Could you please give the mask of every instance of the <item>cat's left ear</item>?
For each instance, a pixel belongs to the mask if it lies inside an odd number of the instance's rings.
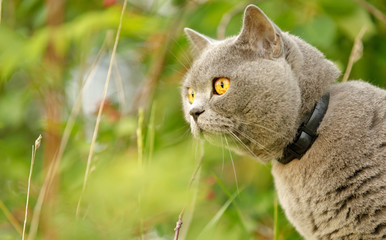
[[[241,32],[238,36],[236,40],[236,44],[240,46],[249,48],[259,53],[259,55],[269,57],[280,57],[283,52],[283,44],[281,35],[280,30],[259,8],[254,5],[249,5],[245,10],[244,14],[243,25]]]
[[[190,42],[193,46],[195,51],[199,54],[207,47],[212,44],[215,40],[212,39],[189,28],[185,28],[184,30]]]

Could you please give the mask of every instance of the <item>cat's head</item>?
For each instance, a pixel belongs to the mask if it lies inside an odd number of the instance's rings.
[[[280,158],[284,148],[295,137],[299,122],[299,115],[302,106],[301,93],[297,77],[293,70],[294,66],[288,63],[288,54],[287,43],[283,40],[285,34],[258,8],[251,4],[245,10],[242,30],[238,36],[228,38],[221,41],[215,40],[189,29],[184,30],[198,55],[183,81],[182,92],[183,107],[186,121],[190,123],[191,131],[196,138],[202,136],[212,143],[228,145],[235,150],[245,153],[264,161]]]

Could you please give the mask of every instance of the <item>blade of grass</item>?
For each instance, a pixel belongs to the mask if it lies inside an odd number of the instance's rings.
[[[27,196],[26,201],[25,214],[23,228],[22,236],[22,240],[26,239],[25,238],[26,225],[28,217],[28,208],[30,192],[31,181],[33,170],[36,153],[37,150],[40,146],[41,141],[42,137],[40,134],[39,137],[35,140],[35,144],[33,145],[32,146],[31,162],[29,175],[28,179]]]
[[[234,202],[232,203],[236,210],[241,226],[243,229],[246,235],[250,234],[248,232],[248,230],[247,225],[244,218],[242,213],[236,201],[232,201]],[[233,197],[232,196],[230,192],[226,187],[225,185],[218,176],[213,173],[214,176],[218,184],[223,191],[228,197],[229,198]]]
[[[202,236],[208,231],[216,225],[227,209],[234,200],[239,194],[241,190],[240,191],[236,191],[223,205],[218,211],[215,215],[204,228],[202,232],[199,234],[198,239]]]
[[[99,129],[99,125],[101,120],[101,117],[105,101],[109,84],[110,79],[113,65],[116,53],[116,51],[119,40],[123,19],[124,12],[126,8],[127,2],[127,0],[125,0],[123,4],[118,27],[116,35],[112,53],[111,55],[110,62],[103,93],[101,102],[99,108],[95,126],[93,134],[92,140],[88,157],[86,169],[84,178],[82,190],[79,199],[76,211],[76,216],[78,216],[82,199],[83,194],[84,194],[87,183],[88,178],[93,154],[97,135]]]
[[[185,218],[184,224],[184,228],[182,228],[181,235],[181,239],[186,239],[187,234],[192,220],[197,199],[198,191],[198,185],[200,181],[201,167],[202,162],[204,154],[204,142],[202,139],[199,143],[199,150],[200,156],[199,154],[198,162],[194,171],[188,184],[188,190],[192,188],[193,184],[195,185],[194,190],[192,201],[190,205],[190,207],[187,207],[183,208],[179,216],[179,221],[176,223],[181,222],[180,227],[178,230],[179,231],[181,227],[182,222],[182,218],[185,213],[185,209],[187,209],[188,210]],[[175,235],[175,240],[178,240],[178,234],[180,234],[176,232]]]
[[[137,137],[137,141],[138,161],[138,166],[141,173],[142,175],[143,173],[143,151],[144,153],[143,144],[143,130],[142,132],[143,126],[144,116],[144,112],[143,108],[139,108],[138,111],[138,126],[136,131]],[[143,220],[141,212],[141,192],[139,192],[138,195],[138,211],[140,212],[140,216],[141,216],[139,220],[140,240],[144,240],[144,227]]]
[[[279,239],[279,235],[278,220],[278,201],[277,196],[275,193],[274,204],[274,240],[278,240]]]
[[[0,207],[1,211],[2,211],[7,219],[15,229],[21,236],[23,235],[22,230],[22,229],[19,223],[16,219],[8,209],[5,205],[3,201],[1,199],[0,201]]]

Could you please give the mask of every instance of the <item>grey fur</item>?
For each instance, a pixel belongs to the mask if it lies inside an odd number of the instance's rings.
[[[273,174],[280,203],[288,218],[302,236],[308,239],[377,239],[386,238],[386,91],[360,81],[353,81],[346,83],[334,84],[340,73],[334,64],[325,58],[322,53],[299,38],[282,31],[266,17],[264,13],[253,4],[245,9],[243,27],[239,35],[220,41],[213,40],[192,30],[185,29],[191,42],[199,54],[184,79],[182,90],[183,107],[186,120],[190,124],[193,135],[197,137],[202,135],[208,140],[216,144],[218,137],[233,138],[235,143],[230,147],[239,152],[250,155],[265,162],[273,160]],[[328,110],[318,130],[319,137],[302,158],[284,165],[276,161],[283,155],[283,150],[294,138],[303,115],[312,108],[327,90],[331,94]],[[219,77],[227,77],[231,81],[229,90],[223,95],[213,94],[213,80]],[[191,105],[187,98],[187,88],[192,88],[197,96]],[[201,112],[196,121],[188,112]]]

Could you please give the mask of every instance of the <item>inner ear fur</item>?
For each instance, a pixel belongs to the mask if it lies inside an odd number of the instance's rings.
[[[243,26],[241,31],[236,40],[236,44],[244,48],[248,48],[253,50],[259,53],[259,55],[269,57],[278,57],[282,55],[283,49],[283,43],[280,29],[273,23],[270,20],[259,8],[254,5],[250,5],[245,9],[243,21]]]

